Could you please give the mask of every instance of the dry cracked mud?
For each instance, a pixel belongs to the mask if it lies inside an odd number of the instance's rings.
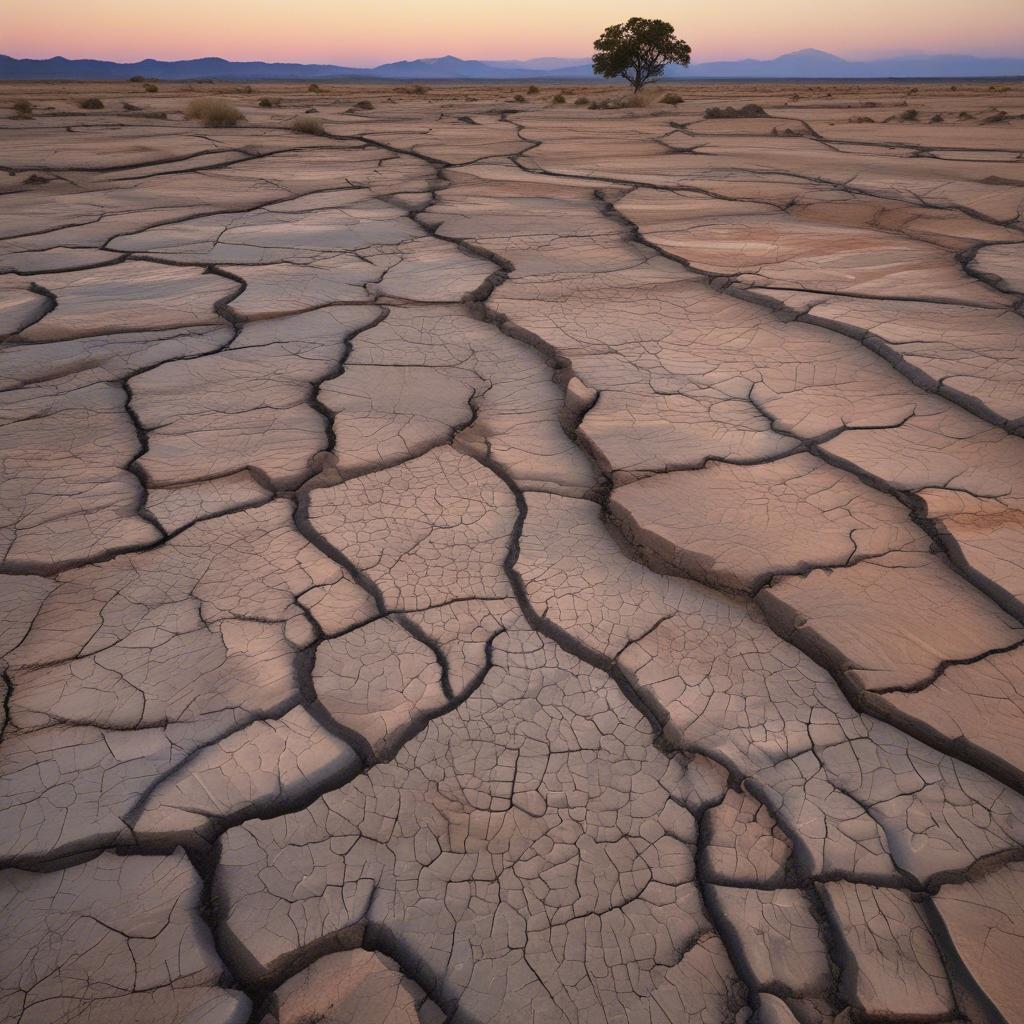
[[[941,1024],[1023,1024],[1024,980],[1024,87],[983,84],[688,86],[682,104],[602,109],[553,102],[554,88],[518,102],[507,87],[272,87],[277,106],[230,86],[247,119],[239,128],[204,129],[179,113],[198,86],[97,85],[107,109],[83,113],[75,85],[0,86],[0,105],[31,97],[34,117],[0,119],[0,912],[0,1020],[28,1024]],[[705,106],[762,102],[768,117],[705,120]],[[322,137],[288,128],[313,99],[326,126]]]

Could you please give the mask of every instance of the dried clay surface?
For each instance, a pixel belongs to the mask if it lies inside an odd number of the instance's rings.
[[[681,103],[623,104],[617,86],[515,94],[508,86],[255,86],[103,84],[104,109],[84,112],[76,84],[0,85],[0,929],[1,1024],[1024,1024],[1024,85],[928,84],[687,85]],[[226,95],[246,117],[234,128],[206,128],[181,113],[194,94]],[[705,118],[705,107],[754,103],[767,117]],[[324,134],[292,130],[312,101]],[[32,100],[32,116],[13,118],[15,99]]]

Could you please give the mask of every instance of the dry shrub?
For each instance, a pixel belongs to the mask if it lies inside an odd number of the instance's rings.
[[[145,93],[157,93],[159,90],[157,84],[146,82],[143,86]]]
[[[930,119],[930,123],[944,123],[944,118],[941,113],[935,113]]]
[[[561,105],[566,103],[566,96],[561,93],[557,93],[552,99],[552,103],[557,105]]]
[[[532,83],[527,90],[527,94],[532,95],[539,94],[540,90],[538,86]]]
[[[15,115],[18,119],[28,119],[32,117],[33,113],[33,104],[29,101],[25,99],[18,99],[13,104],[13,108]]]
[[[899,120],[903,122],[912,122],[918,120],[919,115],[919,111],[913,108],[906,109],[899,116]]]
[[[311,93],[320,93],[321,89],[319,85],[315,83],[311,83],[306,90]]]
[[[140,75],[134,75],[127,80],[131,83],[141,83],[145,81],[144,76]]]
[[[513,98],[513,102],[517,102],[521,103],[523,102],[527,102],[525,96],[521,94],[516,94]]]
[[[243,114],[232,104],[224,99],[213,97],[202,97],[190,101],[186,108],[185,113],[186,118],[199,121],[206,127],[233,127],[245,119]]]
[[[761,105],[751,103],[739,108],[730,106],[720,107],[710,107],[705,110],[704,116],[708,119],[769,117]]]
[[[682,104],[684,101],[683,97],[677,93],[667,93],[661,97],[660,101],[662,104],[677,105]]]
[[[360,110],[370,110],[374,109],[374,105],[371,101],[367,100],[360,100],[354,104],[354,108]]]
[[[95,97],[91,97],[79,101],[78,105],[81,109],[94,110],[104,109],[105,105],[101,99]]]
[[[262,108],[268,108],[279,107],[281,104],[281,100],[268,97],[261,97],[258,102],[257,105]]]
[[[649,106],[654,102],[652,94],[642,91],[591,102],[588,108],[592,110],[606,110],[638,108],[644,108]]]
[[[580,96],[574,101],[574,105],[578,107],[583,106],[588,106],[590,101],[584,96]]]
[[[126,101],[122,101],[122,109],[127,112],[137,112],[142,110],[142,108],[136,105]]]
[[[297,117],[291,122],[290,127],[293,131],[312,135],[323,136],[327,134],[323,120],[317,117],[308,115],[302,115]]]

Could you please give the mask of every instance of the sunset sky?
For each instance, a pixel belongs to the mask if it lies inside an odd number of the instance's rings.
[[[506,59],[542,56],[590,56],[592,41],[606,25],[637,15],[666,18],[693,47],[695,61],[744,57],[770,57],[803,47],[816,47],[854,58],[925,51],[1009,55],[1024,55],[1024,1],[1015,0],[737,0],[704,3],[616,2],[609,0],[425,0],[378,0],[358,3],[331,0],[0,0],[0,52],[19,57],[92,57],[128,61],[148,57],[168,59],[208,56],[369,66],[391,60],[451,54],[467,58]]]

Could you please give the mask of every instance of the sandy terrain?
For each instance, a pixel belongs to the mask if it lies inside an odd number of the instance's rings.
[[[521,87],[304,86],[0,84],[0,660],[6,693],[0,763],[0,1020],[33,1024],[302,1024],[809,1024],[908,1021],[1020,1024],[1024,1012],[1024,84],[667,86],[683,103],[591,110],[621,88],[544,89],[517,102]],[[236,128],[204,128],[181,114],[196,95],[228,96],[247,116]],[[762,104],[768,117],[704,118],[706,106]],[[289,123],[315,106],[328,134],[297,134]],[[34,103],[33,118],[10,117],[16,99]]]

